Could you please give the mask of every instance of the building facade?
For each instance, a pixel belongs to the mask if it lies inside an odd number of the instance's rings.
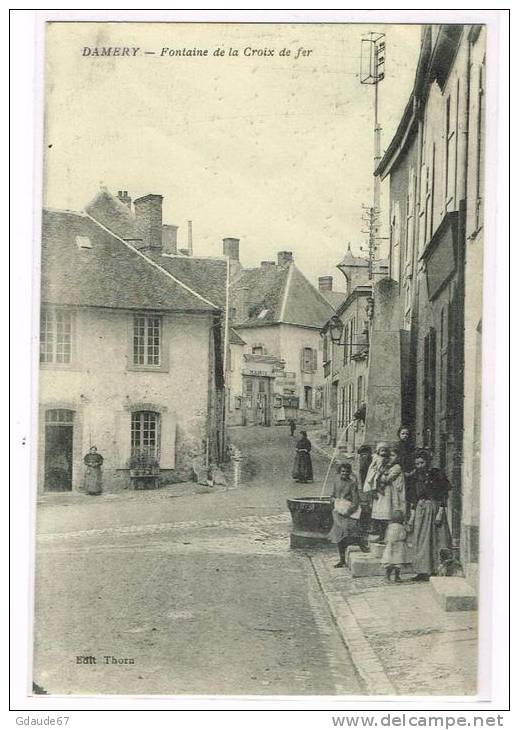
[[[157,462],[162,483],[191,479],[194,460],[219,461],[224,438],[223,394],[224,390],[223,351],[226,319],[221,307],[207,297],[219,287],[225,293],[227,265],[224,259],[215,265],[207,278],[193,262],[197,277],[207,280],[204,295],[197,292],[188,276],[173,275],[134,244],[124,240],[87,213],[47,210],[43,211],[39,405],[39,490],[44,491],[81,490],[84,471],[83,458],[93,444],[104,457],[103,473],[105,491],[115,491],[129,486],[132,461],[143,456]],[[163,255],[159,245],[154,253]]]
[[[399,331],[399,348],[392,351],[386,371],[394,376],[392,385],[381,376],[378,385],[390,393],[390,406],[400,419],[413,427],[417,445],[431,450],[435,464],[445,470],[453,486],[449,503],[449,517],[455,546],[468,574],[474,571],[478,549],[479,460],[482,300],[485,34],[481,26],[425,26],[413,91],[395,136],[385,154],[376,173],[390,179],[390,282],[380,282],[380,291],[375,290],[375,317],[392,321],[392,328]],[[373,337],[372,357],[389,356],[382,337]],[[368,431],[374,442],[374,431],[369,430],[369,418],[377,409],[375,387],[368,398]]]
[[[326,323],[322,330],[323,346],[323,366],[324,376],[323,417],[329,440],[331,444],[352,455],[365,442],[365,416],[369,345],[369,314],[372,298],[372,286],[369,279],[368,260],[353,254],[349,243],[345,255],[337,267],[346,279],[346,293],[335,292],[336,315]],[[387,276],[387,261],[377,260],[374,266],[374,277]],[[332,338],[332,323],[338,318],[342,325],[341,339]]]
[[[244,269],[239,262],[239,241],[235,239],[224,239],[224,251],[231,261],[231,312],[232,328],[244,343],[240,365],[241,383],[237,378],[237,371],[232,378],[233,389],[230,395],[230,423],[246,425],[274,425],[293,417],[301,419],[319,417],[321,412],[324,377],[320,366],[322,345],[320,330],[334,310],[329,302],[303,275],[296,267],[291,252],[279,252],[277,262],[264,261],[258,268]]]

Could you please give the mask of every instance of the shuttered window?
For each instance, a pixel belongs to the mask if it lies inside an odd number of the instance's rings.
[[[309,347],[304,347],[301,352],[301,368],[302,372],[311,373],[315,372],[317,369],[317,351]]]

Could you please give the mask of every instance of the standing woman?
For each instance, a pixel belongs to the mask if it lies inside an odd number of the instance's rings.
[[[339,466],[337,475],[334,481],[331,495],[333,503],[333,525],[329,535],[330,542],[337,544],[339,555],[339,562],[333,567],[340,568],[345,566],[346,547],[352,544],[358,544],[363,552],[368,551],[361,539],[359,520],[361,512],[357,478],[352,473],[351,463],[346,463]]]
[[[301,431],[300,434],[301,438],[296,442],[296,453],[292,475],[295,481],[304,483],[313,481],[313,472],[310,454],[312,446],[306,431]]]
[[[427,451],[421,450],[416,453],[413,479],[416,496],[416,504],[411,513],[410,522],[413,532],[413,539],[414,555],[413,566],[417,574],[412,580],[417,581],[427,581],[431,575],[437,574],[441,550],[449,549],[451,545],[451,537],[446,514],[448,495],[451,486],[444,473],[439,469],[430,467],[430,456]]]
[[[398,462],[401,466],[405,481],[406,516],[409,517],[411,507],[416,503],[416,495],[413,494],[413,477],[415,466],[415,450],[410,428],[402,424],[398,430]]]
[[[92,495],[98,495],[102,493],[102,465],[104,460],[101,454],[97,453],[97,446],[91,446],[89,451],[84,458],[85,469],[84,482],[84,488],[87,494]]]

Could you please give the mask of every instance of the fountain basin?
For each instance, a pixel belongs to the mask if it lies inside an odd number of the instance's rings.
[[[290,548],[317,548],[329,546],[328,535],[333,523],[332,512],[332,502],[330,497],[310,496],[308,497],[299,497],[287,499],[287,504],[292,520],[292,527],[290,535]]]

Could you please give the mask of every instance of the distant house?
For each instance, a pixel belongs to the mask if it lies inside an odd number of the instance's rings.
[[[239,240],[229,238],[224,240],[224,253],[229,257],[231,269],[231,312],[232,328],[244,342],[239,370],[241,377],[233,376],[230,397],[230,423],[271,425],[297,413],[321,414],[323,376],[319,353],[321,346],[320,330],[334,311],[332,305],[306,278],[296,266],[291,252],[279,252],[277,262],[263,261],[259,267],[248,269],[242,268],[239,259]]]
[[[162,227],[161,196],[146,196],[143,203],[135,202],[136,217],[126,203],[103,191],[84,213],[50,210],[43,211],[40,352],[40,395],[39,486],[43,491],[66,491],[82,487],[83,456],[93,444],[104,457],[104,488],[111,491],[128,486],[131,458],[143,453],[159,461],[161,482],[190,479],[194,459],[218,461],[224,450],[224,357],[226,330],[225,297],[227,286],[227,263],[224,259],[206,260],[176,256],[175,227]],[[171,255],[165,255],[161,241],[167,241]]]
[[[345,451],[353,452],[364,443],[364,422],[361,411],[365,408],[369,345],[369,319],[368,312],[372,295],[372,286],[368,276],[368,259],[353,254],[349,244],[345,255],[337,266],[346,279],[346,293],[340,294],[340,300],[334,302],[336,309],[334,320],[339,319],[341,326],[339,343],[334,343],[332,336],[332,320],[328,320],[322,329],[324,379],[323,414],[329,437],[330,443],[341,446]],[[388,262],[382,259],[375,262],[374,269],[375,280],[388,275]],[[320,281],[325,278],[327,287],[331,277],[321,277]]]

